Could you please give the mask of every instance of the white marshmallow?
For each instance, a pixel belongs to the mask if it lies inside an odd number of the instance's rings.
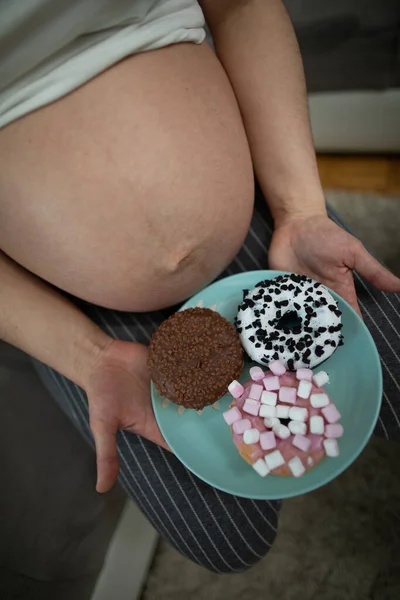
[[[263,391],[261,397],[261,403],[267,405],[271,406],[275,406],[277,403],[277,396],[278,396],[276,392],[268,391]]]
[[[299,434],[302,435],[306,435],[307,431],[307,424],[299,421],[290,421],[288,425],[288,427],[291,433],[295,435]]]
[[[310,401],[311,405],[315,408],[319,408],[327,406],[329,403],[329,398],[327,394],[321,393],[314,393],[316,394],[311,394]]]
[[[298,387],[297,394],[300,398],[307,399],[309,398],[312,389],[312,385],[311,381],[301,380]]]
[[[298,477],[302,476],[305,472],[306,470],[300,458],[296,456],[296,457],[292,458],[288,463],[289,468],[294,476]]]
[[[315,434],[322,435],[324,432],[324,426],[325,428],[323,416],[315,415],[310,418],[309,423],[310,433]]]
[[[289,428],[284,425],[280,424],[278,424],[273,427],[273,431],[276,436],[281,439],[286,439],[290,436],[290,432]]]
[[[294,406],[296,407],[290,407],[289,414],[289,418],[294,421],[298,421],[305,422],[308,420],[308,411],[306,408],[300,407]]]
[[[339,456],[339,447],[336,439],[332,438],[326,438],[323,442],[324,447],[326,455],[329,457],[335,457]]]
[[[285,464],[285,460],[279,450],[275,450],[264,457],[264,459],[270,471],[271,470],[272,470],[279,467],[284,465]]]
[[[273,417],[267,417],[265,418],[264,419],[264,423],[266,427],[271,429],[272,428],[276,425],[278,425],[280,422],[279,418]]]
[[[289,418],[289,415],[290,407],[286,405],[281,405],[281,404],[276,407],[276,415],[280,420],[281,418],[284,419]]]
[[[248,445],[258,442],[260,437],[260,433],[258,429],[254,428],[253,428],[246,430],[243,434],[243,442]]]
[[[314,463],[313,458],[309,456],[308,458],[307,456],[307,464],[308,466],[312,466]]]
[[[263,404],[260,407],[259,412],[259,416],[264,418],[267,417],[271,418],[276,416],[276,407]]]
[[[260,367],[256,366],[250,368],[249,373],[252,380],[257,382],[261,381],[264,377],[264,372]]]
[[[320,388],[326,384],[329,383],[329,375],[324,371],[319,371],[319,372],[313,375],[313,381],[316,386]]]
[[[262,477],[265,477],[270,471],[264,459],[260,458],[252,465],[254,470]]]

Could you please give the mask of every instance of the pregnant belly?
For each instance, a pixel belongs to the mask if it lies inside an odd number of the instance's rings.
[[[0,238],[3,251],[28,270],[70,294],[97,305],[128,311],[151,311],[182,301],[215,278],[232,260],[245,238],[251,217],[254,194],[253,170],[247,141],[236,100],[223,68],[206,44],[178,44],[158,51],[141,53],[122,61],[71,94],[11,124],[0,132]]]
[[[205,198],[202,203],[191,206],[179,204],[156,213],[152,211],[140,216],[135,228],[138,233],[131,251],[136,258],[132,269],[131,282],[136,291],[128,300],[127,310],[156,310],[182,301],[209,283],[225,269],[240,249],[247,233],[252,214],[253,202],[249,195],[230,198],[222,195],[217,199]],[[148,228],[151,222],[151,234]]]

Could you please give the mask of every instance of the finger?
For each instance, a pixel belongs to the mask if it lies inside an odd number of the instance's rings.
[[[117,479],[119,469],[119,465],[117,455],[116,434],[116,430],[111,427],[101,419],[93,418],[90,423],[95,442],[97,459],[97,477],[96,490],[101,493],[108,491],[115,483]]]
[[[127,428],[128,430],[141,436],[171,452],[171,450],[164,438],[160,430],[154,415],[153,409],[150,405],[144,420],[141,428]]]
[[[356,270],[372,284],[377,288],[384,291],[393,292],[400,292],[400,279],[397,277],[381,264],[373,257],[368,252],[361,243],[355,255],[355,260],[354,269]]]

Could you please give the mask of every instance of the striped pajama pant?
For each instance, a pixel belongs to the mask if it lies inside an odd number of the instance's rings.
[[[144,439],[128,432],[120,431],[117,436],[120,467],[119,481],[126,492],[145,514],[158,532],[180,552],[197,563],[217,573],[243,571],[254,564],[267,553],[276,535],[280,505],[279,501],[257,501],[231,496],[209,486],[188,471],[174,456]],[[379,292],[356,273],[355,278],[359,301],[366,323],[375,340],[382,362],[384,387],[382,407],[375,433],[388,439],[400,440],[400,295]],[[148,313],[124,313],[78,302],[81,309],[112,337],[147,344],[153,332],[176,308]],[[272,233],[272,219],[261,193],[257,190],[253,219],[248,235],[239,253],[221,277],[244,271],[268,268],[268,250]],[[45,365],[37,365],[40,376],[55,399],[93,446],[89,425],[87,399],[83,390]],[[330,212],[330,217],[338,223],[337,217]]]

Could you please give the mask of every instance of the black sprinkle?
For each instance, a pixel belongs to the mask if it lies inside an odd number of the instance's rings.
[[[253,343],[255,342],[255,338],[254,336],[250,336],[249,339],[250,342]]]
[[[323,356],[324,352],[323,347],[319,345],[317,345],[315,349],[315,353],[317,357],[319,357]]]

